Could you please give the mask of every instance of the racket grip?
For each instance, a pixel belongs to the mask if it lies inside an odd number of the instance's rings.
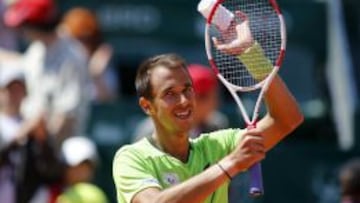
[[[250,175],[250,186],[249,193],[251,197],[259,197],[263,195],[264,191],[263,187],[263,183],[261,167],[261,163],[259,162],[255,164],[249,169]]]

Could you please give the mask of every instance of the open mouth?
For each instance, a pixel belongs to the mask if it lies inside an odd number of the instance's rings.
[[[185,110],[176,112],[175,115],[177,118],[182,119],[188,119],[192,114],[192,113],[191,109],[187,109]]]

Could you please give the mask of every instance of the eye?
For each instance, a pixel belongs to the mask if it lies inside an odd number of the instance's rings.
[[[167,99],[174,99],[176,96],[176,92],[172,91],[174,90],[170,90],[165,92],[164,91],[163,97]]]
[[[167,93],[166,91],[164,95],[167,96],[173,96],[175,93],[172,91],[167,91]]]
[[[184,95],[185,94],[188,96],[192,96],[194,93],[194,91],[193,87],[189,86],[190,87],[186,87],[184,91]]]

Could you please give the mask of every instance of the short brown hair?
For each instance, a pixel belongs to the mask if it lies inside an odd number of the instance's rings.
[[[187,67],[186,62],[183,58],[176,54],[171,53],[169,54],[165,54],[159,55],[146,59],[139,67],[137,71],[135,82],[136,92],[139,97],[143,97],[149,100],[153,98],[152,93],[152,89],[151,85],[150,80],[151,73],[154,68],[159,66],[163,66],[170,69],[183,68],[187,71]]]

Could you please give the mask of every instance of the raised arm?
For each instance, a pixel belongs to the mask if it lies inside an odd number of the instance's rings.
[[[295,99],[278,74],[271,83],[265,95],[265,100],[268,112],[265,117],[260,120],[257,124],[257,128],[250,130],[256,134],[262,134],[264,137],[264,141],[266,150],[269,150],[299,125],[303,122],[303,116]],[[263,75],[255,72],[252,72],[251,57],[256,55],[257,57],[261,56],[264,57],[264,64],[268,63],[272,68],[272,64],[266,59],[261,47],[252,37],[249,26],[249,22],[245,14],[239,11],[235,13],[243,19],[242,23],[235,26],[237,37],[229,42],[221,42],[216,39],[213,39],[215,47],[224,53],[238,56],[246,66],[251,74],[257,79],[263,79]],[[249,61],[250,65],[246,65],[247,61]]]
[[[265,101],[267,108],[268,113],[259,121],[257,127],[257,128],[253,130],[264,135],[264,139],[266,151],[270,150],[274,146],[285,137],[301,124],[303,120],[303,116],[297,103],[295,99],[282,80],[280,76],[276,76],[273,80],[268,90],[265,95]]]

